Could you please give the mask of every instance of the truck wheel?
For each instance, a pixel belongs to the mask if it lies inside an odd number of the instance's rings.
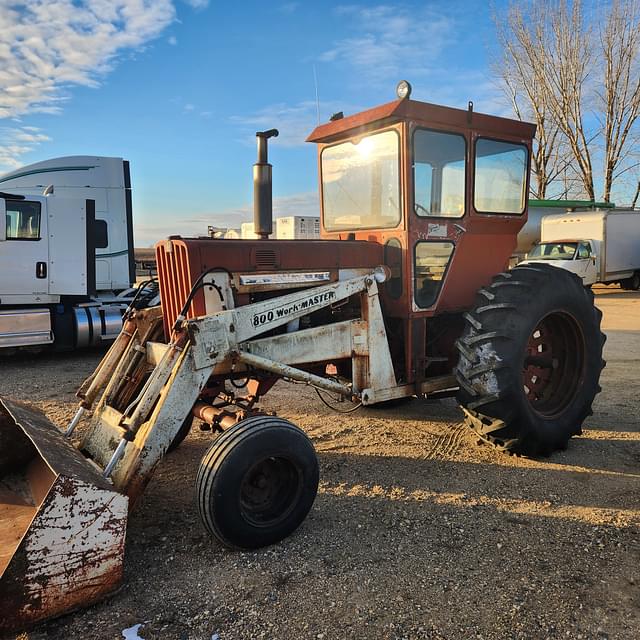
[[[621,288],[625,290],[632,290],[636,291],[640,289],[640,272],[635,272],[631,277],[626,279],[621,282]]]
[[[212,445],[203,457],[196,479],[196,489],[199,513],[206,529],[226,546],[242,549],[257,548],[275,543],[290,535],[305,519],[315,499],[319,478],[318,461],[312,444],[303,431],[284,419],[267,416],[256,416],[241,421],[224,432]]]
[[[474,308],[465,315],[466,327],[457,343],[459,358],[456,373],[460,387],[457,398],[466,414],[466,422],[483,439],[508,452],[525,455],[547,455],[556,450],[565,448],[570,437],[580,433],[583,420],[591,414],[592,401],[600,390],[599,377],[604,364],[601,351],[606,338],[600,331],[601,312],[593,305],[593,293],[583,287],[580,278],[565,270],[548,265],[524,265],[495,277],[491,285],[480,290]]]

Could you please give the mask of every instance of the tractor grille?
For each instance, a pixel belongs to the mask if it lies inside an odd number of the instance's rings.
[[[260,270],[265,269],[271,269],[277,267],[277,257],[275,251],[271,249],[256,249],[254,256],[254,263],[256,268]]]
[[[169,337],[171,327],[174,323],[188,297],[193,281],[187,247],[180,242],[169,240],[156,245],[156,254],[161,301],[163,312],[165,336]],[[191,318],[204,314],[204,303],[202,293],[198,292],[188,311],[187,317]]]

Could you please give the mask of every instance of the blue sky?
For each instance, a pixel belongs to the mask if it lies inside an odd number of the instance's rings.
[[[394,99],[395,82],[404,77],[412,81],[415,98],[461,107],[473,99],[477,111],[502,112],[506,109],[488,71],[494,32],[487,3],[457,0],[384,4],[323,2],[218,2],[203,0],[30,0],[27,9],[12,0],[0,1],[0,172],[55,156],[83,154],[122,156],[131,160],[136,244],[144,247],[171,233],[204,234],[208,224],[235,226],[252,216],[251,164],[255,161],[254,131],[277,126],[282,134],[271,144],[270,157],[274,167],[274,215],[315,214],[318,210],[315,146],[303,141],[317,121],[313,67],[318,79],[320,117],[323,122],[335,111],[350,113]]]

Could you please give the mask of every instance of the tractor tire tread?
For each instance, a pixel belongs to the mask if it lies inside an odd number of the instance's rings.
[[[527,316],[533,291],[539,296],[544,294],[544,287],[561,286],[587,316],[589,308],[593,309],[590,317],[580,320],[601,336],[591,348],[590,375],[598,375],[606,363],[601,356],[602,346],[606,338],[600,331],[601,311],[593,305],[593,292],[584,290],[581,279],[576,275],[549,265],[527,265],[514,268],[509,279],[502,273],[494,277],[492,284],[479,290],[475,306],[465,314],[465,328],[461,337],[456,341],[459,357],[455,373],[460,386],[458,399],[465,413],[465,423],[484,441],[503,451],[519,455],[550,455],[554,450],[566,448],[569,438],[581,433],[582,422],[588,417],[593,399],[601,389],[596,380],[579,396],[574,414],[575,423],[562,425],[558,432],[548,436],[529,421],[516,399],[524,393],[517,382],[522,374],[518,367],[518,353],[524,353],[522,330],[531,320]],[[534,301],[532,309],[540,308]]]

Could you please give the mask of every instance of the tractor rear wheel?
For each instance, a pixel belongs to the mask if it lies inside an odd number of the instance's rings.
[[[202,459],[196,481],[196,489],[199,513],[206,529],[226,546],[242,549],[257,548],[275,543],[290,535],[305,519],[315,499],[319,478],[318,461],[312,444],[303,431],[284,419],[267,416],[256,416],[241,421],[225,431],[212,445]]]
[[[525,455],[547,455],[556,450],[566,448],[568,440],[581,432],[582,423],[591,413],[592,400],[600,390],[599,377],[604,364],[602,353],[605,337],[600,330],[601,313],[593,304],[593,293],[583,287],[580,278],[565,270],[544,264],[516,266],[511,272],[498,274],[489,286],[480,290],[474,308],[465,314],[466,326],[457,344],[459,359],[456,372],[459,384],[458,400],[466,414],[466,422],[483,439],[508,452]]]

